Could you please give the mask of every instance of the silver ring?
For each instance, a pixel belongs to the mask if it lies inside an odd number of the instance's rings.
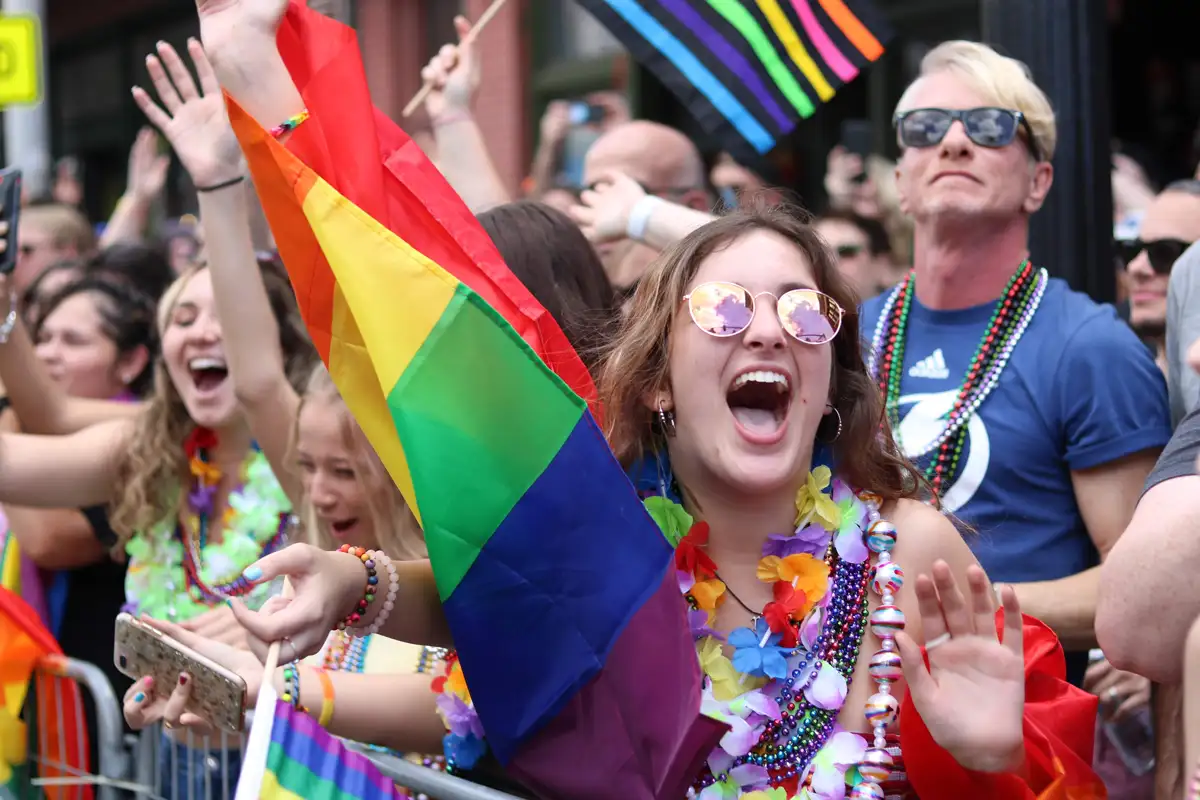
[[[1117,688],[1113,687],[1108,690],[1107,695],[1106,695],[1109,701],[1115,703],[1120,699],[1120,695]]]
[[[937,647],[951,640],[952,636],[949,632],[946,632],[926,642],[925,649],[927,653]]]
[[[285,636],[283,640],[292,650],[292,658],[288,659],[289,663],[297,660],[296,656],[298,651],[294,644],[290,639],[291,638]]]

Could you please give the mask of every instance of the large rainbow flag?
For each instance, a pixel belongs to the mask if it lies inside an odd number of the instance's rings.
[[[736,159],[748,163],[771,150],[777,141],[859,74],[863,66],[880,58],[891,32],[881,14],[864,0],[579,0],[639,61],[675,93],[696,118]]]
[[[353,32],[294,3],[279,34],[280,48],[313,117],[296,131],[286,150],[232,102],[229,111],[306,321],[345,399],[422,524],[445,610],[473,699],[494,753],[515,777],[546,797],[680,798],[724,728],[699,712],[700,676],[682,601],[669,568],[673,553],[605,443],[588,403],[595,389],[553,321],[498,259],[485,234],[433,166],[400,130],[372,115]],[[386,224],[345,195],[354,192],[378,209]],[[345,107],[346,97],[359,97],[366,107]],[[375,141],[362,147],[365,129]],[[310,155],[326,172],[307,164]]]

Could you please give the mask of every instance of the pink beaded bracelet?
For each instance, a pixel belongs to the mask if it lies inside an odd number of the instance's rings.
[[[370,551],[368,555],[375,564],[377,573],[386,571],[388,584],[387,593],[384,598],[382,606],[376,614],[371,624],[364,628],[353,625],[346,626],[346,632],[356,637],[364,637],[372,635],[379,631],[393,609],[398,591],[399,581],[396,569],[391,559],[381,551]]]
[[[1200,763],[1197,763],[1196,767],[1188,787],[1187,800],[1200,800]]]

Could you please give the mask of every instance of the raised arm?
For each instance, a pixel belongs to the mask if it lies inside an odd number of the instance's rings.
[[[104,504],[112,500],[115,487],[117,461],[132,432],[132,421],[109,421],[66,436],[51,437],[21,434],[0,434],[0,502],[45,508],[79,508]]]
[[[280,55],[276,42],[276,33],[288,6],[288,0],[197,0],[202,40],[220,84],[246,111],[268,130],[301,112],[304,107],[303,101]]]
[[[301,490],[287,457],[300,401],[286,376],[277,323],[255,257],[250,226],[250,211],[240,149],[230,127],[218,81],[200,43],[193,39],[187,45],[201,83],[198,88],[180,57],[170,45],[160,42],[157,56],[148,56],[147,65],[162,107],[140,88],[133,90],[136,103],[171,144],[198,189],[200,213],[206,233],[209,266],[232,380],[242,409],[246,412],[252,432],[293,504],[299,507]]]
[[[6,341],[0,341],[0,379],[23,430],[35,434],[59,435],[73,433],[95,424],[116,419],[130,419],[140,411],[141,404],[71,397],[51,379],[38,358],[31,338],[18,314]],[[0,276],[0,302],[4,315],[9,313],[10,294],[7,279]]]
[[[422,71],[422,79],[433,82],[435,89],[428,94],[426,109],[431,120],[439,154],[438,165],[446,179],[473,212],[478,213],[511,200],[489,154],[484,136],[471,110],[472,99],[480,84],[480,67],[474,53],[474,45],[466,39],[471,27],[465,17],[457,16],[454,21],[459,40],[458,46],[445,45]]]
[[[624,173],[614,171],[604,175],[594,186],[581,193],[580,204],[571,208],[570,213],[591,242],[598,244],[628,238],[660,250],[668,247],[715,218],[712,214],[696,210],[647,194],[640,185]]]

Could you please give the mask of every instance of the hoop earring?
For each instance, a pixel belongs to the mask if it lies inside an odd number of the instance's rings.
[[[664,434],[670,438],[676,436],[676,425],[673,411],[664,409],[663,403],[660,399],[658,406],[658,414],[660,425]]]
[[[842,433],[843,429],[843,421],[839,410],[831,404],[827,404],[826,408],[832,411],[836,418],[837,426],[835,436],[826,443],[832,443],[837,441]]]

